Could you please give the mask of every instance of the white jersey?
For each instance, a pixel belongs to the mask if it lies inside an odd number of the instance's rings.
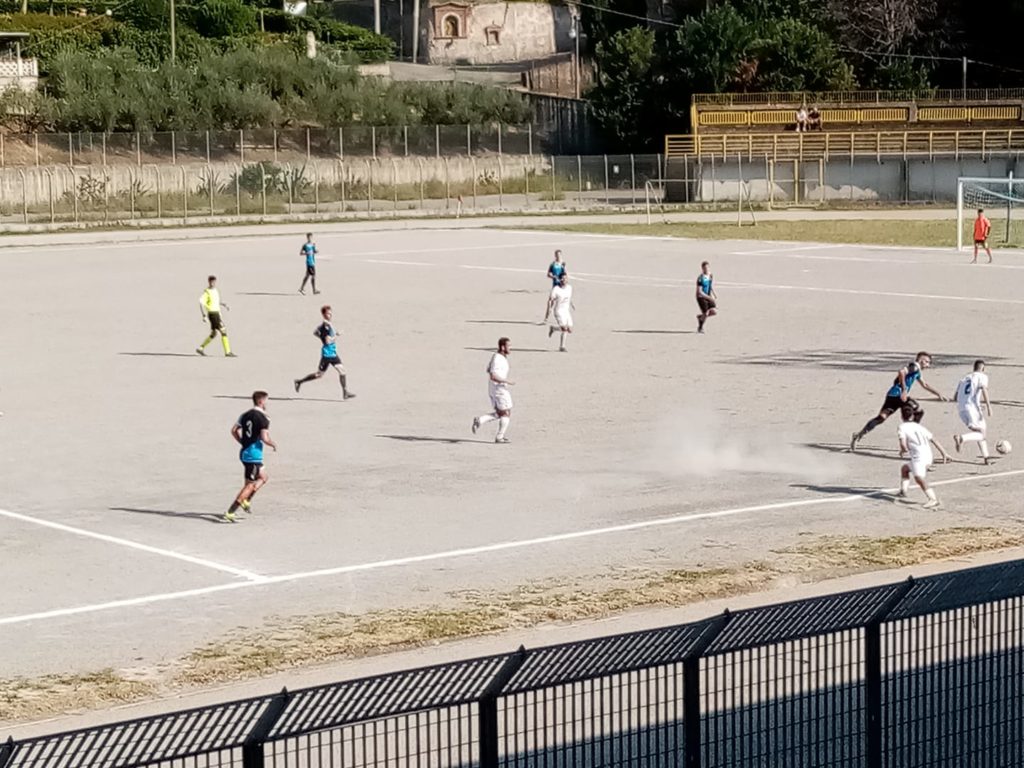
[[[556,286],[551,292],[551,298],[553,302],[554,313],[564,315],[569,313],[572,303],[573,288],[570,284],[563,286]]]
[[[489,381],[489,392],[492,397],[502,391],[507,391],[507,387],[504,381],[508,378],[510,370],[510,365],[507,357],[499,352],[495,352],[492,356],[487,368],[488,374],[492,374],[503,380],[499,383],[490,378]]]
[[[934,438],[932,433],[920,424],[912,421],[901,423],[898,428],[898,436],[907,446],[910,456],[910,463],[927,466],[933,463],[933,454],[930,441]]]
[[[956,392],[956,400],[959,409],[964,410],[970,407],[980,410],[982,390],[987,389],[989,380],[987,374],[979,372],[973,372],[965,376],[959,383]]]

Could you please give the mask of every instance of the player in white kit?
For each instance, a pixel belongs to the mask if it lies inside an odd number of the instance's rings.
[[[495,439],[495,443],[509,443],[506,435],[513,405],[509,388],[515,384],[508,379],[510,368],[508,357],[510,353],[509,338],[503,337],[499,339],[497,352],[493,354],[487,368],[489,379],[489,394],[494,412],[474,418],[472,425],[472,430],[475,435],[481,425],[496,420],[500,423]]]
[[[960,380],[955,395],[959,416],[968,429],[967,433],[954,435],[954,443],[958,453],[966,442],[978,442],[984,464],[991,463],[986,437],[987,425],[982,410],[982,402],[989,418],[992,414],[988,391],[989,378],[985,372],[985,361],[975,360],[973,371]]]
[[[901,468],[901,483],[897,500],[906,500],[912,477],[928,497],[924,508],[934,508],[939,506],[939,502],[934,491],[928,484],[926,480],[927,469],[933,462],[932,446],[939,450],[944,464],[951,460],[944,449],[935,439],[932,433],[915,420],[916,414],[913,405],[904,404],[901,410],[902,422],[898,428],[898,436],[901,454],[908,453],[910,458]]]
[[[549,339],[557,329],[561,331],[559,351],[566,352],[566,335],[572,333],[573,325],[571,312],[575,309],[573,302],[573,287],[568,284],[568,274],[562,274],[559,280],[559,284],[552,290],[549,301],[549,309],[553,309],[555,325],[549,326]]]

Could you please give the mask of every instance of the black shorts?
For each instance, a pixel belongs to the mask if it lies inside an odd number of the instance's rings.
[[[307,264],[306,268],[306,272],[307,276],[315,277],[316,273],[316,269],[315,265],[309,265]]]
[[[246,482],[254,482],[258,480],[263,464],[261,463],[243,462],[244,477]]]
[[[921,410],[920,405],[912,398],[908,398],[905,402],[901,400],[900,396],[887,395],[883,405],[882,410],[892,413],[899,413],[904,404],[911,406],[915,413]]]
[[[715,300],[710,298],[698,297],[697,302],[702,314],[706,314],[711,309],[717,308]]]
[[[975,246],[981,246],[983,247],[987,245],[987,239],[979,240],[977,239],[976,238],[974,242]]]
[[[211,312],[208,314],[208,318],[211,328],[211,332],[224,331],[224,327],[219,312]]]
[[[333,365],[343,367],[341,359],[336,356],[332,357],[321,357],[318,369],[320,373],[326,372],[329,367]]]

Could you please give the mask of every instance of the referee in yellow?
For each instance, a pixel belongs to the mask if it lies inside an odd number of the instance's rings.
[[[217,277],[211,274],[208,278],[208,286],[200,298],[201,316],[204,323],[208,321],[210,325],[210,334],[195,351],[200,355],[205,355],[205,348],[216,336],[219,331],[226,358],[236,356],[231,350],[226,329],[222,322],[220,311],[222,305],[225,310],[229,310],[228,304],[222,302],[216,284]]]

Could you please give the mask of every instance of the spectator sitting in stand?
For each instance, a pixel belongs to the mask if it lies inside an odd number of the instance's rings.
[[[805,132],[808,127],[808,113],[805,107],[801,106],[796,114],[796,123],[795,130],[798,132]]]
[[[811,109],[808,115],[808,119],[807,124],[810,131],[822,131],[822,116],[816,105],[811,107]]]

